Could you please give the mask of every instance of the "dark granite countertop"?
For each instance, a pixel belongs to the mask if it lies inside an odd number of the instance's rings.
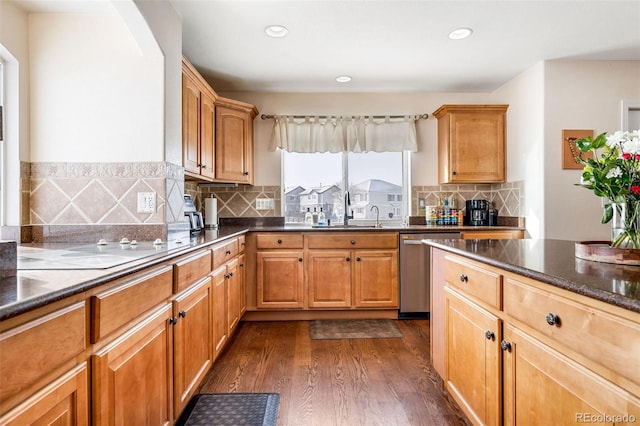
[[[575,241],[546,239],[534,240],[455,240],[422,240],[427,244],[448,251],[561,288],[636,312],[640,312],[640,266],[617,265],[580,259],[575,257]]]

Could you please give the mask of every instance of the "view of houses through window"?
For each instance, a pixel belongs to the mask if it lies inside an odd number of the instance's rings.
[[[305,211],[318,212],[323,211],[332,224],[343,224],[346,217],[354,221],[376,220],[376,212],[373,206],[378,206],[380,221],[401,221],[406,216],[404,200],[406,196],[403,184],[403,152],[368,153],[293,153],[283,152],[283,181],[284,185],[283,210],[286,223],[304,223]]]

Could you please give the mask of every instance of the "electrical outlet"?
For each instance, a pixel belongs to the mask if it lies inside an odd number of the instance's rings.
[[[257,198],[256,201],[256,210],[273,210],[275,207],[274,199],[268,198]]]
[[[425,209],[425,200],[422,198],[420,198],[418,204],[418,208],[421,209]]]
[[[156,213],[156,192],[137,192],[137,213]]]

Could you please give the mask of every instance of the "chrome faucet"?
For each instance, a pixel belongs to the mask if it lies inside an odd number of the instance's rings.
[[[370,210],[373,211],[374,207],[376,211],[376,220],[375,227],[377,228],[381,227],[381,225],[379,221],[379,210],[378,206],[374,205],[373,204]]]
[[[350,215],[348,211],[351,204],[350,195],[348,191],[346,191],[344,197],[344,225],[348,225],[348,223],[349,219],[353,219],[353,215]]]

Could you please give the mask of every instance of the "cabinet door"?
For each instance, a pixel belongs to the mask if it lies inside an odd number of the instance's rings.
[[[246,260],[246,255],[243,254],[238,257],[238,275],[240,295],[240,318],[246,311],[246,268],[245,264]]]
[[[351,250],[311,250],[308,257],[307,268],[309,307],[314,308],[322,308],[351,307],[352,303],[351,298],[351,266],[354,261]]]
[[[196,83],[191,80],[187,75],[182,74],[182,123],[183,165],[186,171],[199,174],[200,172],[200,118],[200,90]]]
[[[212,274],[212,286],[213,290],[212,294],[213,318],[213,326],[212,332],[215,357],[219,355],[227,341],[228,332],[227,307],[227,293],[226,266],[223,265],[215,270]]]
[[[235,182],[253,184],[252,166],[253,144],[251,132],[253,125],[250,114],[244,111],[223,106],[216,105],[216,160],[215,173],[216,179]]]
[[[86,362],[81,364],[53,382],[7,414],[0,418],[0,424],[8,426],[35,425],[81,426],[89,424],[88,393],[88,377]]]
[[[228,316],[228,334],[230,337],[239,323],[241,308],[241,296],[239,270],[238,263],[238,259],[234,259],[227,263],[226,280],[227,278],[227,290],[228,294],[227,298],[228,306],[227,312]]]
[[[485,112],[477,111],[464,113],[452,113],[450,124],[450,163],[451,177],[450,182],[503,182],[505,178],[505,125],[503,113]]]
[[[185,406],[212,364],[213,351],[212,340],[212,324],[210,286],[211,278],[207,277],[179,295],[173,302],[174,308],[173,316],[177,319],[174,330],[174,411],[177,418]]]
[[[200,146],[200,175],[213,179],[215,175],[215,110],[214,99],[205,93],[201,93],[200,117],[201,121]]]
[[[504,351],[504,424],[524,426],[528,425],[592,423],[599,424],[625,424],[630,422],[630,418],[640,419],[640,400],[527,334],[511,325],[505,325],[504,340],[510,347]],[[597,418],[605,415],[609,418]]]
[[[256,264],[257,268],[257,308],[300,308],[304,307],[303,292],[303,250],[294,250],[292,251],[261,251],[257,252]]]
[[[398,258],[397,251],[385,251],[363,250],[354,252],[355,261],[354,282],[354,291],[355,307],[360,308],[398,308]]]
[[[447,389],[474,424],[483,425],[499,425],[501,421],[501,359],[499,348],[501,334],[500,330],[501,324],[499,319],[448,287],[445,287],[445,381]]]
[[[173,371],[172,364],[172,326],[168,325],[171,314],[171,305],[167,304],[111,344],[92,356],[92,387],[93,425],[127,425],[140,424],[167,425],[172,424],[171,384]]]

